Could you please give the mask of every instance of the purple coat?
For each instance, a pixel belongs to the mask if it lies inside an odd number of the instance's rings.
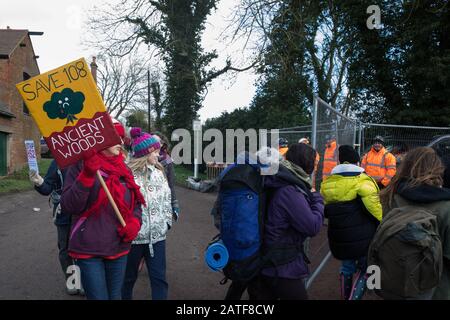
[[[100,212],[95,212],[85,219],[79,217],[96,201],[101,185],[97,178],[92,188],[88,188],[82,185],[77,179],[82,168],[81,161],[75,165],[71,166],[66,174],[63,193],[61,199],[61,206],[63,211],[72,216],[72,223],[68,250],[73,253],[103,257],[111,257],[129,251],[131,247],[131,243],[122,242],[117,230],[120,224],[112,207],[109,201],[106,206],[101,207]],[[141,205],[136,202],[134,208],[134,216],[141,221],[141,216],[142,212]],[[128,189],[124,196],[126,202],[130,202],[131,196]],[[107,180],[106,174],[101,173],[105,180]]]
[[[272,190],[264,236],[264,246],[269,247],[275,244],[302,244],[307,237],[312,237],[318,234],[323,223],[324,215],[324,208],[323,199],[319,192],[312,193],[308,190],[304,191],[300,191],[298,185],[292,184],[294,179],[300,180],[286,170],[280,170],[279,174],[265,177],[265,187]],[[262,274],[267,276],[294,279],[299,279],[308,276],[309,270],[303,256],[301,254],[297,259],[287,264],[275,267],[263,269]]]

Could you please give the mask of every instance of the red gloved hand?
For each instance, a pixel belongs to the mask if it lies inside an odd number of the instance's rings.
[[[132,242],[137,236],[140,230],[141,225],[138,219],[137,218],[133,218],[128,221],[126,221],[126,226],[124,227],[119,227],[118,229],[118,233],[121,238],[122,238],[123,242]]]
[[[101,160],[100,158],[94,150],[93,152],[87,153],[83,158],[83,170],[86,176],[95,176],[98,169],[99,170],[101,166]]]
[[[90,187],[94,184],[96,172],[100,169],[101,165],[101,160],[94,150],[92,150],[83,155],[83,169],[78,177],[78,179],[83,185],[87,187]]]

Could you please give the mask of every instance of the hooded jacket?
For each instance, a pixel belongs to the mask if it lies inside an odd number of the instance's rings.
[[[439,234],[441,238],[444,264],[443,262],[443,270],[440,282],[434,292],[433,299],[444,300],[450,300],[450,189],[423,184],[415,187],[409,187],[405,181],[400,181],[397,192],[394,196],[392,207],[382,208],[387,212],[397,207],[398,203],[403,201],[410,205],[423,207],[437,215]]]
[[[278,174],[271,176],[266,176],[264,184],[270,195],[270,200],[267,213],[267,220],[265,224],[264,243],[263,245],[267,248],[277,244],[298,245],[303,245],[304,240],[308,237],[312,237],[318,234],[323,222],[323,199],[319,193],[312,193],[308,175],[297,167],[297,175],[293,171],[280,164]],[[266,268],[262,270],[262,274],[266,276],[293,279],[298,279],[306,277],[309,273],[308,267],[303,254],[300,254],[296,259],[289,263],[275,267]]]
[[[340,164],[333,169],[332,174],[321,186],[321,192],[325,201],[325,217],[329,219],[328,234],[330,249],[334,257],[341,260],[356,259],[367,255],[368,249],[382,215],[382,209],[378,194],[379,190],[376,182],[370,177],[364,173],[362,168],[352,164]]]
[[[377,184],[371,177],[364,173],[364,169],[358,166],[351,164],[340,164],[333,169],[330,178],[323,182],[321,186],[321,193],[324,198],[325,205],[332,203],[350,201],[360,197],[364,205],[370,214],[374,216],[380,222],[382,218],[382,208],[379,197],[379,189]]]

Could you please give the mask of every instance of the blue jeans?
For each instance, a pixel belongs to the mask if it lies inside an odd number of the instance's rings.
[[[154,255],[152,258],[150,254],[149,244],[133,244],[129,253],[124,284],[122,292],[122,296],[124,300],[131,300],[132,296],[133,288],[138,276],[138,270],[141,259],[144,257],[150,279],[152,300],[166,300],[168,292],[168,284],[166,281],[166,264],[165,245],[165,241],[160,241],[153,245]]]
[[[121,290],[125,273],[127,259],[126,255],[116,259],[111,260],[100,258],[80,259],[76,260],[76,264],[79,266],[81,273],[81,281],[88,300],[121,300]]]
[[[342,274],[345,276],[352,276],[359,270],[363,271],[363,274],[365,274],[367,270],[367,257],[360,257],[360,258],[352,260],[343,260],[341,265],[340,272]]]

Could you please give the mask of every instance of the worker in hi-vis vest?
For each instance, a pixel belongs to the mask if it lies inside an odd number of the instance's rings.
[[[336,140],[333,136],[327,141],[324,156],[323,164],[322,177],[322,181],[325,181],[331,174],[332,169],[338,164],[338,149],[339,145],[338,145]]]
[[[361,163],[361,167],[365,169],[365,172],[375,180],[381,189],[387,186],[396,173],[396,158],[389,152],[388,152],[384,146],[385,143],[383,137],[377,135],[373,140],[373,144],[370,150],[363,158]]]
[[[282,158],[285,158],[285,156],[288,150],[288,140],[285,138],[280,138],[278,139],[279,151],[280,155],[284,157]]]

